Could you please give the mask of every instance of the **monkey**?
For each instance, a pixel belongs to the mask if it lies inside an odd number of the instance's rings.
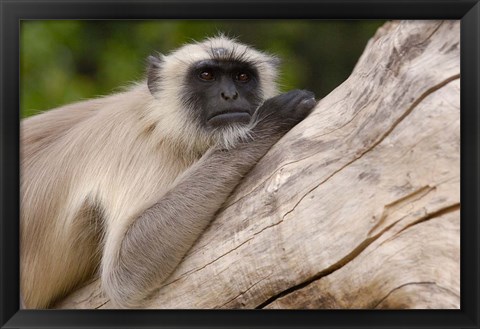
[[[20,135],[20,292],[26,308],[50,308],[61,298],[92,278],[99,276],[103,292],[116,308],[138,308],[171,274],[194,243],[214,218],[216,213],[241,180],[277,141],[311,112],[316,103],[314,93],[306,90],[294,90],[279,94],[277,84],[278,58],[228,37],[221,35],[186,44],[166,55],[149,56],[145,79],[111,95],[66,105],[22,120]]]

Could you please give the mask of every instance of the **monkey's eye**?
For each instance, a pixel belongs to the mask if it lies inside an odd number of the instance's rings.
[[[206,71],[202,71],[199,75],[199,78],[202,80],[207,81],[211,81],[215,79],[215,77],[212,71],[208,70],[204,70]]]
[[[248,74],[244,72],[239,72],[236,76],[236,80],[242,82],[246,82],[250,80],[250,78],[249,74]]]

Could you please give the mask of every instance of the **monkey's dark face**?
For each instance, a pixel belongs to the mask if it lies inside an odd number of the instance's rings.
[[[259,86],[257,70],[253,66],[248,63],[236,61],[220,60],[203,60],[192,65],[186,79],[185,96],[187,107],[192,111],[194,116],[198,119],[205,128],[219,128],[233,124],[248,124],[254,112],[261,103],[262,97]]]

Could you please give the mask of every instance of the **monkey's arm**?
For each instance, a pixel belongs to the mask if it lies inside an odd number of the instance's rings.
[[[117,305],[125,307],[135,307],[154,289],[171,274],[182,258],[213,218],[216,212],[243,177],[250,169],[282,135],[307,115],[315,104],[312,93],[300,91],[294,91],[274,98],[266,102],[259,110],[260,121],[254,129],[254,140],[248,143],[240,143],[233,150],[211,149],[194,165],[182,175],[177,184],[156,203],[141,214],[128,228],[113,262],[103,266],[102,283],[108,295]]]

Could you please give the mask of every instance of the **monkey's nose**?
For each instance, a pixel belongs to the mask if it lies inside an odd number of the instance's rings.
[[[221,93],[221,97],[225,100],[231,100],[229,99],[236,100],[238,97],[238,92],[236,91],[232,92],[223,92]]]

